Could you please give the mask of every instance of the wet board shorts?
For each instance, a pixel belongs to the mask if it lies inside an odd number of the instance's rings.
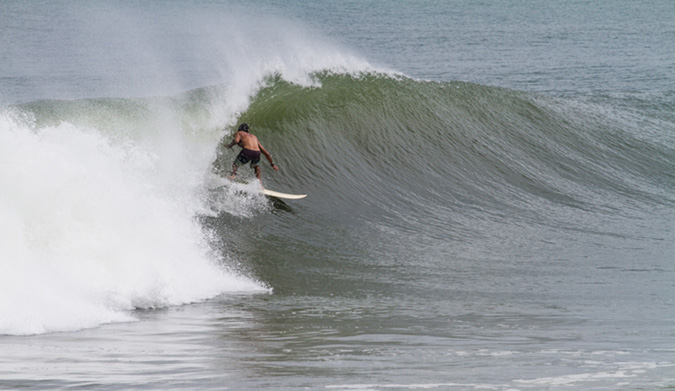
[[[243,148],[236,158],[234,164],[238,165],[244,165],[250,162],[251,164],[251,168],[255,168],[259,164],[260,160],[260,155],[261,155],[260,151],[256,151]]]

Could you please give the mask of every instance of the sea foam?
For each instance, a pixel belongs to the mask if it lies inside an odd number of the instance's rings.
[[[225,260],[211,250],[205,233],[195,218],[200,206],[198,173],[210,156],[189,159],[190,154],[174,144],[182,139],[162,134],[162,142],[135,140],[113,141],[101,131],[64,122],[54,126],[36,127],[28,115],[6,110],[0,117],[0,255],[0,334],[30,334],[81,329],[108,322],[133,320],[132,309],[182,304],[202,300],[229,291],[265,291],[264,285],[224,269]]]

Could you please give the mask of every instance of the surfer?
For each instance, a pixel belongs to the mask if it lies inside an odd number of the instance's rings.
[[[250,167],[254,169],[256,176],[259,180],[262,187],[261,170],[259,165],[261,152],[266,157],[275,171],[279,171],[279,167],[274,164],[271,154],[263,147],[256,136],[250,133],[248,124],[242,123],[239,127],[231,143],[227,144],[225,148],[232,148],[235,144],[240,146],[242,149],[233,162],[232,169],[231,179],[235,179],[238,168],[240,164],[244,165],[250,162]]]

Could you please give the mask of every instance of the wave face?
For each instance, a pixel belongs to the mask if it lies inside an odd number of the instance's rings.
[[[486,242],[480,249],[482,259],[496,259],[516,250],[505,244],[514,237],[544,230],[542,242],[552,235],[574,243],[584,232],[618,241],[639,241],[642,234],[651,242],[669,233],[668,223],[675,201],[673,134],[663,131],[667,118],[647,115],[652,110],[622,110],[602,103],[567,100],[460,82],[428,82],[370,71],[346,73],[326,71],[307,74],[308,83],[289,82],[278,72],[260,79],[248,103],[226,86],[200,88],[174,97],[42,101],[4,108],[0,117],[0,178],[4,191],[0,199],[3,258],[2,297],[0,334],[29,334],[78,329],[108,322],[133,320],[132,309],[189,303],[227,292],[267,292],[270,286],[281,293],[302,289],[330,294],[336,275],[355,277],[349,289],[356,292],[364,272],[397,262],[441,262],[448,255],[475,250],[475,241]],[[222,147],[230,135],[221,124],[249,123],[283,169],[279,175],[264,167],[264,184],[275,190],[310,194],[299,204],[272,203],[256,194],[257,184],[242,185],[224,180],[235,153]],[[292,271],[279,271],[276,264],[298,251],[305,253]],[[634,233],[635,224],[653,217],[651,233]],[[417,260],[420,243],[426,247],[424,261]],[[344,260],[359,264],[345,270]],[[260,224],[272,224],[274,235]]]
[[[518,262],[557,259],[563,253],[573,260],[597,257],[600,264],[610,259],[629,268],[636,255],[630,248],[650,248],[672,236],[672,216],[675,192],[673,124],[664,119],[657,103],[626,104],[626,97],[605,97],[588,100],[556,98],[461,82],[430,82],[374,73],[337,74],[329,72],[314,74],[319,87],[300,86],[274,77],[256,95],[241,116],[274,155],[283,176],[264,169],[263,178],[267,186],[275,190],[310,194],[302,203],[276,205],[286,212],[249,228],[239,226],[239,242],[250,236],[247,246],[224,239],[224,246],[246,253],[253,263],[252,270],[278,292],[324,294],[337,293],[325,287],[366,294],[374,288],[365,281],[378,281],[390,286],[427,270],[414,284],[442,286],[445,270],[467,270],[484,261],[519,270]],[[213,169],[226,174],[234,154],[221,146]],[[234,227],[239,222],[223,216],[211,227]],[[278,268],[279,262],[287,262],[293,272]],[[336,279],[352,283],[337,287]],[[467,259],[460,267],[457,259]]]
[[[610,113],[601,104],[583,103],[461,82],[439,83],[373,74],[341,75],[327,73],[316,76],[322,87],[302,87],[277,78],[258,93],[240,119],[252,124],[288,168],[282,180],[285,186],[307,192],[326,209],[352,204],[356,209],[362,207],[378,217],[380,213],[406,216],[406,221],[421,210],[444,208],[453,213],[464,213],[467,207],[496,211],[516,210],[537,212],[546,209],[571,208],[599,213],[611,213],[631,202],[645,207],[673,205],[673,162],[672,139],[663,143],[644,137],[646,119]],[[225,159],[218,166],[226,170],[230,161]],[[425,225],[434,216],[423,215]],[[416,213],[405,213],[412,207]]]

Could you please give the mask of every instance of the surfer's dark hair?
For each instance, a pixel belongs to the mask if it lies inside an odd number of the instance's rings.
[[[239,131],[249,132],[249,125],[245,123],[242,123],[239,127]]]

